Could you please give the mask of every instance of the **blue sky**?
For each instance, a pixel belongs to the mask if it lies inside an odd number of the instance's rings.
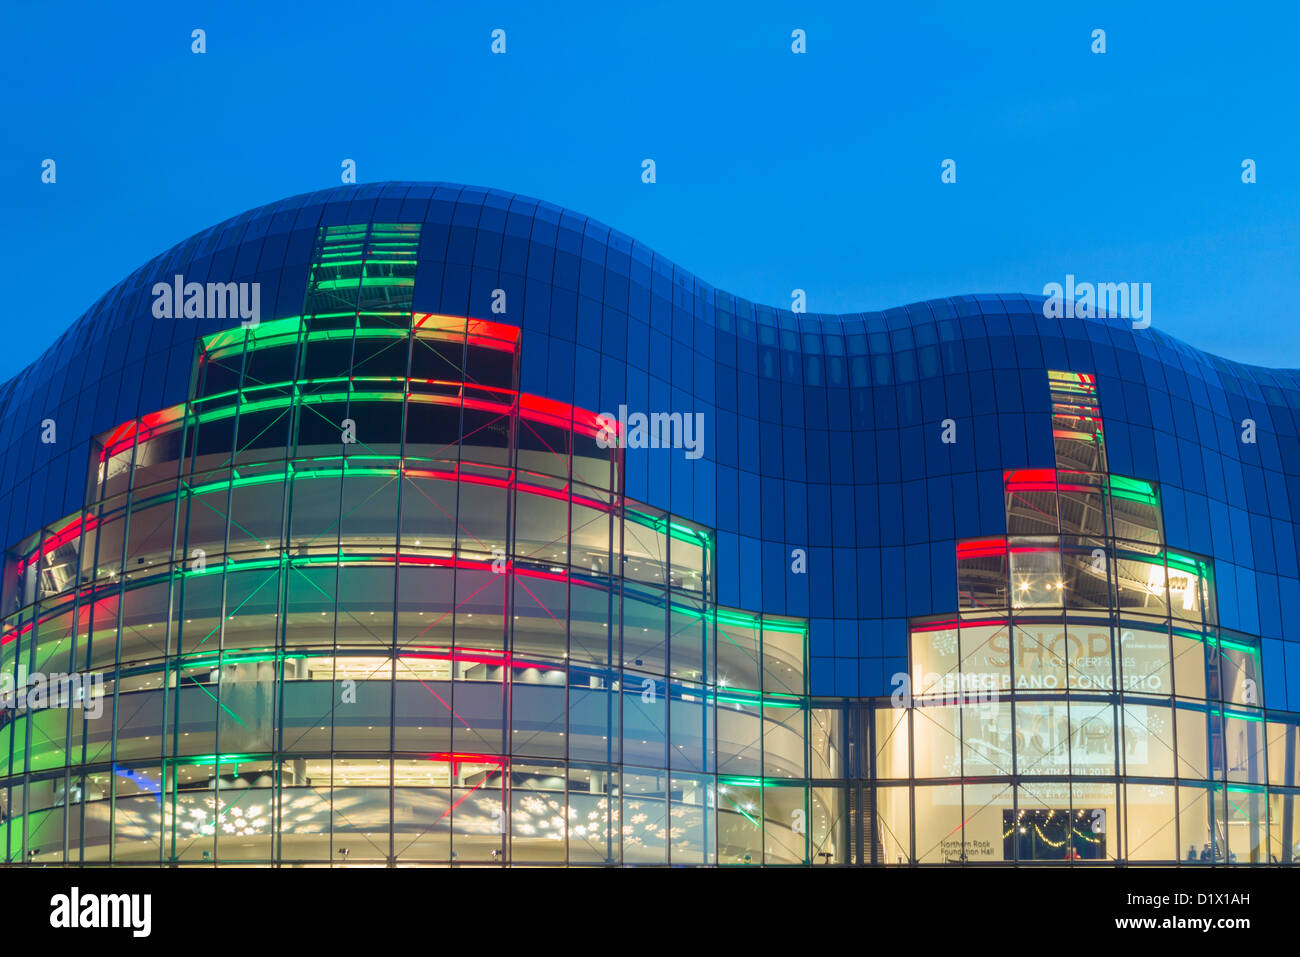
[[[643,241],[715,285],[756,301],[788,306],[791,288],[806,289],[810,311],[855,311],[968,292],[1031,292],[1072,272],[1081,280],[1151,282],[1153,324],[1191,343],[1242,361],[1300,367],[1300,333],[1293,290],[1300,254],[1300,173],[1296,168],[1299,10],[1294,4],[1144,9],[1121,3],[896,4],[533,4],[218,4],[52,5],[20,0],[0,12],[0,79],[8,96],[0,160],[8,228],[0,234],[7,292],[0,379],[31,361],[105,290],[151,256],[219,220],[283,196],[336,185],[343,157],[356,159],[360,181],[420,178],[492,186],[540,197],[595,217]],[[208,53],[190,53],[190,30],[206,29]],[[57,159],[57,184],[40,183],[41,160]],[[1258,184],[1241,184],[1242,159],[1257,160]],[[490,54],[490,32],[507,30],[507,54]],[[657,161],[657,184],[641,183],[641,160]],[[807,31],[807,54],[789,51],[794,28]],[[957,161],[957,183],[940,183],[940,163]],[[1106,30],[1107,53],[1089,52],[1094,28]]]

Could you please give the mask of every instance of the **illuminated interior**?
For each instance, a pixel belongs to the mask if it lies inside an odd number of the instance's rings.
[[[627,498],[624,451],[603,446],[595,413],[521,390],[526,352],[515,324],[414,310],[419,225],[373,223],[319,228],[298,314],[209,334],[196,347],[185,401],[119,424],[97,436],[86,464],[84,505],[7,549],[0,587],[0,674],[26,692],[25,675],[75,673],[102,679],[87,702],[34,698],[0,709],[0,859],[9,864],[322,866],[717,865],[725,866],[934,865],[1293,864],[1298,723],[1265,701],[1260,638],[1220,626],[1213,561],[1168,546],[1158,484],[1110,472],[1099,389],[1088,373],[1048,373],[1055,466],[1004,471],[1005,528],[956,542],[956,584],[929,606],[946,614],[908,622],[907,671],[894,698],[811,697],[809,620],[719,606],[718,536],[711,527]]]
[[[7,773],[0,845],[10,863],[556,864],[806,864],[833,842],[832,802],[810,788],[806,622],[716,607],[713,531],[623,498],[620,450],[600,448],[595,414],[519,391],[519,329],[496,322],[411,312],[417,228],[378,225],[321,229],[302,315],[209,335],[197,350],[189,400],[100,435],[89,463],[86,507],[8,551],[0,665],[11,674],[76,670],[103,677],[102,720],[70,707],[7,708],[0,717]]]
[[[959,614],[913,624],[911,631],[911,707],[876,710],[877,833],[886,863],[1174,862],[1204,864],[1292,863],[1295,858],[1294,795],[1269,786],[1295,786],[1296,725],[1264,710],[1259,639],[1217,627],[1212,563],[1204,557],[1173,552],[1164,545],[1158,489],[1150,483],[1106,473],[1102,422],[1094,382],[1085,374],[1050,372],[1057,469],[1010,470],[1004,474],[1008,535],[958,543]]]

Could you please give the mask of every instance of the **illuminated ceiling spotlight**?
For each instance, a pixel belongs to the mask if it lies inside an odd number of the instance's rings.
[[[1168,576],[1168,588],[1171,594],[1171,599],[1177,595],[1182,597],[1182,610],[1189,611],[1195,608],[1196,591],[1190,575],[1174,573]]]
[[[1164,593],[1166,586],[1166,579],[1165,570],[1163,565],[1148,565],[1147,590],[1153,595],[1159,596]]]

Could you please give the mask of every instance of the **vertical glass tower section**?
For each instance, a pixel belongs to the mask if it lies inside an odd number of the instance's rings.
[[[1293,781],[1293,732],[1287,724],[1270,722],[1261,696],[1259,640],[1217,627],[1213,567],[1206,558],[1168,549],[1163,538],[1159,489],[1150,482],[1109,473],[1099,399],[1092,375],[1052,370],[1049,374],[1056,469],[1011,469],[1004,473],[1007,536],[958,542],[959,615],[914,623],[911,630],[911,699],[875,711],[878,840],[884,863],[1091,861],[1265,863],[1271,827],[1275,863],[1290,863],[1293,844],[1293,795],[1266,787]],[[911,777],[911,790],[886,784]]]
[[[301,315],[216,333],[200,341],[187,402],[123,424],[97,439],[89,467],[85,508],[8,551],[0,664],[22,699],[0,713],[0,852],[8,863],[571,864],[805,864],[828,842],[810,814],[806,622],[716,607],[713,531],[623,498],[620,448],[605,446],[595,414],[520,391],[520,330],[500,322],[412,312],[419,225],[373,224],[320,229]],[[29,695],[34,675],[83,674],[102,680],[85,698]]]

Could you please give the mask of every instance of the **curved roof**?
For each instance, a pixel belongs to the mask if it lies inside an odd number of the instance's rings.
[[[422,222],[415,310],[490,317],[492,289],[506,288],[512,308],[503,318],[523,327],[524,390],[603,411],[631,398],[677,406],[688,400],[717,413],[721,423],[778,422],[792,407],[807,434],[848,432],[868,443],[873,435],[904,435],[942,417],[1019,417],[1021,438],[1005,423],[1001,453],[1009,467],[1051,463],[1027,414],[1044,411],[1046,367],[1096,373],[1099,379],[1115,468],[1230,503],[1248,488],[1255,496],[1250,512],[1294,522],[1290,475],[1300,475],[1300,440],[1292,411],[1300,407],[1300,372],[1246,366],[1192,348],[1155,327],[1137,332],[1124,320],[1045,320],[1040,296],[955,296],[866,314],[802,314],[755,304],[717,289],[620,232],[552,204],[502,191],[443,183],[393,182],[340,187],[294,196],[235,216],[162,252],[105,293],[42,356],[0,388],[0,521],[6,544],[81,507],[90,437],[137,416],[185,400],[196,339],[240,320],[158,319],[152,315],[152,286],[180,274],[190,281],[259,281],[263,320],[296,315],[302,310],[309,263],[319,226],[373,222]],[[872,447],[882,463],[896,455],[903,465],[865,471],[849,484],[900,482],[909,479],[906,444]],[[668,500],[683,493],[674,481],[628,491],[707,523],[725,524],[712,508],[679,507]],[[1261,570],[1271,566],[1268,552],[1246,541],[1237,560]],[[1258,422],[1259,445],[1237,442],[1237,424],[1246,417]],[[1170,541],[1209,554],[1189,516],[1187,533]],[[950,467],[953,475],[1001,466],[982,456]],[[766,479],[780,474],[757,459],[745,468]],[[54,444],[40,441],[43,421],[58,427]],[[765,388],[803,386],[802,396]]]
[[[200,272],[218,281],[250,281],[278,268],[305,264],[304,258],[276,263],[277,246],[269,237],[313,231],[320,226],[372,222],[450,223],[453,229],[500,233],[510,221],[514,236],[532,236],[519,231],[520,223],[543,222],[577,237],[585,260],[594,245],[649,265],[655,274],[671,278],[674,285],[710,300],[754,308],[757,321],[793,328],[796,324],[861,321],[893,330],[905,322],[966,314],[973,303],[981,314],[1022,313],[1026,304],[1038,316],[1043,296],[1019,294],[956,296],[907,304],[882,311],[838,314],[809,312],[798,317],[788,309],[755,304],[713,286],[630,237],[594,219],[538,199],[489,188],[438,182],[393,181],[336,187],[304,193],[245,211],[184,240],[150,260],[104,293],[37,360],[0,387],[0,407],[38,370],[44,376],[63,364],[71,353],[138,321],[151,320],[149,288],[160,279],[169,280],[176,271],[201,281]],[[1225,359],[1186,344],[1153,326],[1144,332],[1161,346],[1286,387],[1300,388],[1300,370],[1268,369]],[[264,318],[296,314],[301,307],[293,285]],[[501,271],[525,273],[524,261],[511,262],[502,248]],[[161,346],[164,337],[150,330],[150,342]],[[207,325],[194,338],[215,331]],[[714,317],[706,312],[702,318],[711,323]]]

